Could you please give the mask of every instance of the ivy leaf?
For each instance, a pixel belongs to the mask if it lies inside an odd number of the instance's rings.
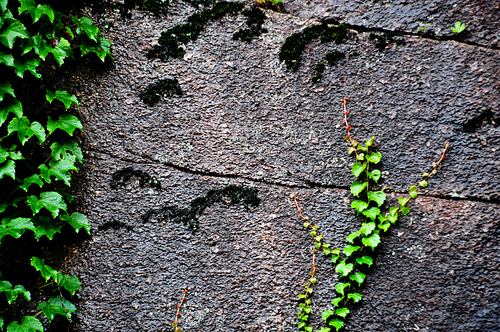
[[[94,40],[92,41],[97,42],[97,39],[99,35],[99,30],[95,24],[94,25],[93,21],[86,17],[82,17],[79,19],[76,17],[72,16],[73,23],[77,25],[76,33],[80,35],[83,32],[85,32],[89,39]]]
[[[419,182],[419,185],[423,188],[424,188],[428,186],[428,182],[425,180],[423,180]]]
[[[26,230],[30,230],[34,231],[35,227],[29,218],[17,218],[13,219],[7,218],[3,218],[0,227],[0,239],[8,235],[12,236],[14,238],[18,238],[22,236]]]
[[[398,217],[398,212],[399,208],[395,207],[390,207],[388,219],[390,222],[394,224],[397,221]]]
[[[341,274],[342,277],[344,277],[348,275],[353,269],[355,264],[351,263],[346,264],[346,260],[342,260],[336,267],[336,271]]]
[[[21,102],[16,99],[9,103],[0,110],[0,126],[2,126],[5,122],[7,120],[8,116],[9,113],[13,113],[15,114],[17,118],[21,118],[23,115],[23,111]]]
[[[42,208],[46,208],[52,215],[55,219],[59,214],[59,210],[67,211],[67,207],[62,197],[59,193],[55,192],[42,192],[40,195],[40,199],[33,195],[29,197],[27,201],[33,212],[33,215],[36,215]]]
[[[400,205],[402,207],[406,205],[408,201],[408,198],[403,197],[399,197],[398,200],[398,202]]]
[[[24,316],[20,324],[16,321],[14,321],[9,324],[7,328],[7,332],[33,332],[37,331],[42,332],[44,331],[42,323],[37,319],[35,317],[29,316]]]
[[[15,74],[23,79],[24,73],[27,70],[33,74],[33,76],[34,76],[40,79],[42,78],[41,74],[37,73],[36,70],[40,63],[41,63],[40,59],[32,58],[27,60],[23,63],[22,61],[16,59],[15,62]]]
[[[410,208],[407,206],[405,206],[401,208],[401,213],[403,216],[409,213],[410,212]]]
[[[75,292],[81,289],[81,285],[78,277],[76,276],[71,276],[63,275],[59,280],[58,284],[60,287],[64,287],[72,296],[76,293]]]
[[[4,322],[3,318],[0,317],[0,330],[3,331],[4,330],[3,325],[4,327]]]
[[[336,264],[338,260],[340,257],[340,250],[341,249],[337,248],[331,251],[332,257],[331,256],[332,263]]]
[[[330,310],[326,310],[322,312],[322,319],[326,322],[328,318],[334,314],[334,312]]]
[[[366,172],[367,176],[371,179],[376,183],[378,183],[378,181],[381,176],[381,172],[378,170],[374,170],[371,172]]]
[[[410,195],[411,198],[415,199],[418,195],[417,190],[417,186],[413,185],[409,187]]]
[[[7,9],[8,1],[9,0],[0,0],[0,9],[5,12],[5,11],[9,10]]]
[[[36,10],[34,19],[34,23],[35,23],[43,16],[41,15],[46,15],[51,23],[53,23],[55,18],[55,14],[53,10],[50,5],[44,4],[45,5],[38,4]]]
[[[6,18],[2,27],[2,31],[0,34],[0,41],[6,46],[12,50],[16,38],[24,39],[29,38],[29,34],[26,30],[25,26],[19,21],[13,18]]]
[[[16,98],[15,93],[14,95],[14,90],[11,85],[9,81],[7,81],[0,84],[0,102],[3,101],[5,95],[8,94],[15,98]]]
[[[46,90],[46,100],[50,102],[51,104],[54,99],[56,99],[60,101],[64,104],[66,111],[70,108],[72,103],[76,105],[78,108],[79,104],[76,95],[72,95],[68,92],[64,90],[56,90],[55,94],[54,92],[50,90]]]
[[[364,264],[368,265],[369,268],[373,263],[373,259],[369,256],[364,256],[362,257],[356,258],[356,262],[361,265]]]
[[[348,308],[339,308],[335,310],[335,313],[339,316],[343,318],[345,318],[350,311]]]
[[[363,223],[361,228],[360,229],[361,232],[366,236],[370,235],[376,227],[375,223],[373,222],[369,222],[371,223]]]
[[[54,319],[55,315],[58,314],[67,317],[71,322],[71,314],[77,312],[76,307],[72,303],[65,299],[63,299],[59,296],[52,296],[47,302],[43,302],[39,304],[38,309],[42,309],[43,312],[50,322]]]
[[[78,128],[79,130],[84,129],[79,119],[75,116],[67,114],[62,114],[57,121],[53,120],[50,116],[48,117],[47,128],[50,134],[57,129],[65,130],[69,135],[73,135],[74,130]]]
[[[356,251],[362,247],[358,246],[346,245],[343,249],[344,254],[348,257],[352,255],[352,253],[356,252]]]
[[[356,238],[360,235],[361,235],[361,231],[357,230],[359,231],[352,233],[346,237],[346,240],[350,243],[352,244]]]
[[[43,187],[44,183],[43,182],[38,174],[34,174],[24,179],[22,184],[18,186],[22,189],[26,192],[27,192],[29,187],[33,184],[36,184],[40,186],[41,187]]]
[[[15,162],[12,160],[7,160],[7,161],[1,164],[0,165],[0,179],[1,179],[5,176],[3,175],[9,176],[13,179],[15,179]]]
[[[364,281],[366,277],[366,275],[360,272],[356,272],[355,274],[349,276],[350,279],[354,281],[358,282],[358,286],[362,286],[361,285]]]
[[[376,164],[380,162],[382,156],[380,152],[376,152],[376,153],[367,154],[366,157],[366,158],[368,161],[373,163]]]
[[[47,283],[50,278],[52,278],[57,281],[57,273],[58,271],[53,269],[49,266],[48,265],[44,265],[44,260],[34,256],[35,257],[32,257],[30,261],[32,266],[38,271],[39,271]]]
[[[111,47],[111,42],[108,40],[103,38],[99,38],[97,42],[96,42],[89,40],[83,40],[80,46],[80,48],[82,55],[85,55],[89,53],[89,52],[94,53],[104,62],[107,55],[108,56],[112,58],[110,51]]]
[[[340,282],[335,285],[335,287],[336,291],[343,296],[345,295],[344,292],[346,287],[350,287],[352,285],[349,283],[344,283]]]
[[[6,64],[5,65],[10,67],[14,67],[14,59],[13,55],[8,53],[0,52],[0,63]]]
[[[333,299],[331,303],[335,306],[338,306],[340,302],[341,301],[345,298],[342,296],[343,297],[338,297]]]
[[[369,217],[373,222],[380,213],[380,209],[376,207],[373,207],[369,209],[362,212],[363,214],[364,215],[368,217]]]
[[[64,38],[60,38],[59,41],[58,45],[55,47],[50,51],[59,65],[60,66],[64,63],[64,59],[68,57],[74,58],[70,43]]]
[[[18,11],[19,15],[20,15],[26,11],[30,14],[33,19],[33,23],[37,22],[34,19],[34,18],[36,14],[36,4],[34,0],[19,0],[20,4],[20,6],[18,9]]]
[[[62,225],[58,225],[53,219],[46,217],[40,217],[36,218],[33,218],[34,223],[36,228],[34,235],[37,241],[39,241],[42,236],[46,236],[51,241],[56,233],[60,233],[60,229],[62,228]]]
[[[51,161],[48,168],[46,164],[39,165],[39,170],[40,168],[42,178],[48,183],[51,183],[51,176],[53,176],[58,180],[62,180],[67,186],[71,186],[70,182],[71,178],[69,171],[74,170],[78,170],[74,164],[74,158],[69,158],[56,161]]]
[[[19,295],[22,295],[27,301],[31,301],[31,296],[30,292],[25,289],[22,285],[17,285],[13,288],[12,289],[12,284],[10,282],[3,280],[5,281],[0,281],[0,292],[5,292],[6,297],[9,305],[18,298]]]
[[[380,236],[377,234],[372,234],[372,235],[368,237],[365,237],[362,239],[362,243],[366,246],[368,246],[372,248],[373,251],[375,247],[377,247],[380,242]]]
[[[379,223],[378,227],[384,231],[385,232],[389,229],[391,225],[390,222],[384,221],[380,223]]]
[[[363,161],[365,157],[365,154],[363,153],[359,153],[356,158],[358,159],[356,160]],[[359,146],[360,149],[363,149],[361,148],[363,147]]]
[[[369,204],[367,202],[359,200],[356,200],[352,202],[351,205],[352,208],[356,209],[358,215],[364,210],[368,208]]]
[[[344,322],[341,320],[337,318],[332,320],[329,323],[330,326],[333,326],[338,332],[344,326]]]
[[[366,141],[365,145],[368,147],[372,145],[374,140],[374,137],[376,136],[372,136],[369,140]]]
[[[351,192],[354,196],[358,196],[368,184],[367,180],[366,182],[355,181],[351,186],[350,188]]]
[[[386,199],[386,195],[384,192],[380,191],[375,192],[369,191],[367,197],[368,195],[368,199],[372,201],[375,201],[379,207],[384,203]]]
[[[90,235],[91,226],[89,224],[87,217],[81,213],[78,212],[74,212],[70,217],[69,214],[63,215],[60,216],[60,219],[66,221],[74,228],[76,233],[78,233],[81,228],[85,228],[83,229]]]
[[[41,124],[35,121],[30,125],[29,119],[25,116],[20,118],[16,118],[12,119],[8,126],[7,130],[9,135],[15,132],[18,134],[18,138],[23,146],[34,134],[38,138],[40,143],[44,143],[46,136],[45,131]]]
[[[22,55],[26,54],[32,50],[33,50],[44,62],[48,54],[52,52],[52,48],[46,41],[43,37],[43,36],[38,34],[28,39],[23,40],[23,44],[22,46],[23,50]]]
[[[348,294],[348,299],[353,299],[354,304],[355,303],[359,302],[362,298],[362,295],[358,293],[352,293]]]
[[[74,157],[80,162],[82,162],[83,156],[81,149],[75,141],[66,138],[62,144],[59,142],[54,142],[51,146],[52,153],[51,154],[55,161],[60,161],[58,160],[67,159],[71,156],[66,152],[71,152]]]
[[[365,169],[367,165],[367,163],[363,164],[359,163],[354,163],[352,167],[352,171],[353,173],[356,178],[360,176],[360,175]]]

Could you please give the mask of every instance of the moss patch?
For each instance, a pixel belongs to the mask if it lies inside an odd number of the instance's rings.
[[[242,14],[248,18],[246,22],[249,28],[247,29],[242,29],[240,28],[237,32],[233,34],[233,39],[236,40],[241,39],[239,40],[250,42],[254,36],[258,36],[264,33],[268,33],[268,29],[262,28],[262,26],[266,17],[265,13],[259,8],[254,7],[251,9],[243,10]]]
[[[391,32],[379,34],[376,34],[372,32],[369,37],[371,40],[375,41],[375,47],[381,51],[385,49],[390,43],[394,42],[398,45],[402,45],[406,42],[402,39],[398,38],[394,38],[403,34],[399,32]]]
[[[190,208],[181,208],[174,206],[166,205],[162,208],[158,209],[152,209],[141,217],[143,222],[147,222],[152,216],[156,216],[161,220],[167,220],[177,223],[181,223],[186,226],[192,231],[196,231],[199,227],[198,217],[203,214],[206,208],[218,203],[225,203],[231,205],[242,203],[247,210],[250,206],[255,207],[259,205],[261,200],[257,195],[258,189],[240,186],[230,185],[222,189],[209,190],[205,196],[199,197],[190,202]]]
[[[288,37],[280,49],[279,56],[280,61],[284,61],[287,69],[295,71],[299,68],[302,60],[302,54],[307,44],[316,38],[321,38],[322,43],[334,41],[338,44],[342,43],[347,34],[347,27],[342,24],[335,26],[329,27],[327,23],[321,23],[323,24],[314,25],[304,29],[300,32],[292,35]]]
[[[315,71],[316,73],[311,79],[314,84],[315,83],[321,79],[325,68],[325,64],[321,62],[322,63],[318,63],[315,67]]]
[[[110,182],[110,186],[115,189],[119,186],[123,186],[133,177],[138,178],[140,187],[144,187],[147,183],[148,184],[158,189],[161,189],[161,185],[156,178],[151,176],[147,173],[140,170],[135,170],[131,167],[126,167],[112,174],[112,181]]]
[[[226,15],[234,15],[240,12],[243,8],[245,4],[238,2],[230,2],[222,1],[217,3],[211,8],[192,15],[187,19],[188,23],[182,24],[162,32],[157,45],[153,47],[148,51],[147,56],[150,59],[158,58],[165,62],[169,58],[180,58],[184,56],[185,52],[184,48],[180,45],[184,45],[190,41],[196,40],[204,29],[206,24],[210,21],[222,18]]]
[[[175,94],[180,96],[183,95],[182,91],[178,83],[178,79],[168,79],[168,78],[156,82],[149,85],[145,90],[141,92],[139,96],[143,102],[150,106],[152,106],[159,101],[161,97],[171,97]]]
[[[332,66],[337,62],[340,60],[345,58],[345,53],[342,52],[337,50],[333,50],[333,51],[326,54],[325,57],[329,65]]]

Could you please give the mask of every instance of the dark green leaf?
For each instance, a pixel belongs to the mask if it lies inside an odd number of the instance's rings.
[[[81,228],[84,228],[86,232],[90,235],[90,231],[91,227],[86,216],[78,212],[74,212],[70,217],[67,213],[67,215],[62,215],[61,214],[60,219],[68,222],[75,230],[78,233]]]
[[[374,192],[370,191],[369,190],[367,197],[368,195],[368,199],[372,201],[375,201],[379,207],[385,202],[386,198],[386,194],[381,191]]]
[[[52,215],[55,219],[59,214],[60,210],[66,211],[67,207],[62,197],[59,193],[55,192],[42,192],[40,195],[40,199],[33,195],[28,198],[28,204],[31,208],[33,212],[33,215],[36,215],[42,208],[46,208]]]
[[[72,295],[74,295],[76,291],[80,290],[81,289],[81,285],[79,279],[75,276],[71,276],[63,275],[62,278],[59,278],[59,283],[57,284],[61,287],[63,287]]]
[[[361,265],[364,264],[368,265],[369,268],[373,263],[373,259],[371,257],[367,256],[363,256],[363,257],[356,258],[356,262]]]
[[[351,284],[349,283],[344,283],[340,282],[335,285],[335,287],[336,291],[343,296],[344,296],[345,287],[346,288],[351,286]]]
[[[5,65],[10,67],[14,67],[14,58],[12,54],[4,53],[5,52],[0,52],[0,63],[6,64]]]
[[[0,102],[3,101],[5,95],[8,94],[15,98],[14,90],[11,85],[9,81],[7,81],[0,84]]]
[[[346,260],[342,260],[336,267],[336,271],[341,274],[342,277],[344,277],[348,275],[353,269],[354,268],[354,264],[350,263],[346,264]]]
[[[51,241],[56,233],[60,233],[60,229],[62,228],[62,225],[58,225],[53,219],[46,217],[40,217],[36,218],[36,217],[32,219],[35,225],[36,229],[34,233],[34,235],[37,241],[39,241],[42,236],[46,236]]]
[[[358,215],[364,210],[368,208],[369,204],[367,202],[359,200],[356,200],[352,202],[351,205],[352,208],[356,209]]]
[[[55,282],[57,279],[57,273],[58,271],[53,269],[49,266],[48,265],[44,265],[44,260],[37,257],[32,257],[31,260],[31,264],[36,270],[40,272],[40,273],[47,283],[49,279],[53,278]]]
[[[363,238],[362,241],[363,244],[372,248],[372,250],[377,247],[380,242],[380,236],[377,234],[372,234],[371,236]]]
[[[35,174],[28,177],[27,177],[23,180],[23,184],[22,184],[18,186],[26,192],[27,192],[29,187],[33,184],[36,184],[42,187],[44,183],[43,182],[38,174]]]
[[[64,59],[68,57],[74,58],[73,57],[73,52],[72,52],[70,43],[64,38],[60,38],[58,45],[51,50],[51,52],[56,60],[60,66],[64,63]]]
[[[53,49],[52,48],[41,35],[36,35],[28,39],[23,40],[23,55],[31,51],[32,50],[44,61],[49,53],[51,53]]]
[[[21,102],[16,99],[11,102],[6,104],[1,110],[0,108],[0,126],[2,126],[5,122],[7,120],[9,112],[10,113],[14,113],[20,119],[23,115],[23,110]]]
[[[83,155],[81,149],[76,142],[72,140],[66,139],[62,144],[59,142],[54,142],[51,146],[52,154],[51,154],[55,161],[58,161],[62,159],[69,159],[66,157],[71,156],[66,152],[71,152],[73,156],[75,156],[78,161],[82,163]]]
[[[25,230],[30,230],[34,231],[35,227],[31,222],[30,218],[17,218],[13,219],[7,218],[3,218],[0,227],[0,239],[8,235],[12,236],[14,238],[19,238],[23,233],[24,235]]]
[[[9,305],[18,298],[19,295],[22,295],[27,301],[31,301],[31,296],[30,292],[25,289],[22,285],[16,285],[13,289],[11,283],[7,281],[0,281],[0,292],[5,292],[6,298]]]
[[[94,40],[92,41],[97,42],[97,39],[99,35],[99,30],[95,24],[94,25],[93,21],[86,17],[82,17],[79,19],[73,16],[72,17],[73,22],[77,25],[77,29],[76,31],[79,35],[83,32],[85,32],[89,39]]]
[[[370,222],[368,223],[363,223],[361,228],[360,229],[361,233],[362,233],[366,236],[370,235],[376,227],[375,223],[374,222]]]
[[[354,175],[356,178],[360,176],[360,175],[365,169],[367,165],[366,163],[364,164],[358,163],[354,163],[352,167],[352,171]]]
[[[34,19],[34,18],[36,14],[36,4],[34,0],[19,0],[20,4],[20,6],[18,9],[18,13],[21,14],[25,12],[26,10],[30,14],[33,19],[34,24],[36,22]]]
[[[59,296],[52,296],[47,302],[43,302],[39,304],[38,309],[42,309],[43,312],[50,322],[54,319],[55,315],[58,314],[67,317],[71,322],[71,314],[76,312],[76,307],[72,303],[65,299],[64,300]]]
[[[0,330],[3,331],[4,329],[4,322],[3,318],[0,317]]]
[[[354,196],[358,196],[365,188],[368,184],[368,182],[365,182],[355,181],[351,186],[350,188],[351,192]]]
[[[20,324],[16,321],[14,321],[9,324],[7,328],[7,332],[33,332],[37,331],[42,332],[44,331],[42,323],[37,319],[35,317],[29,316],[24,316]]]
[[[54,99],[56,99],[62,102],[67,110],[71,107],[71,104],[76,104],[74,105],[79,106],[79,104],[76,96],[72,95],[68,92],[64,90],[57,90],[55,93],[50,90],[46,90],[46,100],[50,102],[51,104]]]
[[[367,172],[367,176],[371,179],[376,183],[377,183],[381,176],[381,174],[380,170],[374,170],[371,172]]]
[[[103,38],[99,38],[97,42],[96,42],[89,40],[83,40],[80,47],[82,55],[85,55],[89,53],[94,53],[104,62],[107,55],[111,58],[112,58],[110,51],[111,46],[111,42],[110,41]]]
[[[41,15],[46,15],[50,21],[51,22],[53,23],[55,18],[55,14],[50,5],[44,4],[45,5],[38,4],[36,10],[34,20],[34,22],[36,22],[43,16]]]
[[[31,124],[27,117],[24,116],[20,118],[16,118],[12,119],[8,126],[7,130],[9,135],[17,131],[18,138],[23,145],[28,141],[28,139],[35,135],[39,139],[40,143],[44,142],[46,137],[45,132],[41,124],[35,121]]]
[[[58,161],[51,161],[48,168],[46,164],[39,165],[39,170],[40,168],[42,178],[48,183],[51,183],[51,176],[53,176],[58,180],[62,180],[68,186],[70,186],[71,175],[70,175],[69,171],[74,170],[78,170],[74,164],[75,161],[73,156],[73,160],[72,158],[63,159]]]
[[[48,118],[47,129],[50,135],[54,130],[59,129],[66,131],[69,135],[73,135],[74,130],[78,128],[80,131],[83,127],[79,119],[73,115],[65,114],[61,114],[56,122],[49,116]]]
[[[11,49],[14,45],[15,39],[19,38],[21,39],[30,38],[29,34],[26,30],[25,26],[19,21],[13,18],[5,18],[0,35],[0,41],[6,46]]]
[[[15,162],[12,160],[8,160],[5,162],[0,164],[0,178],[1,180],[4,176],[9,176],[13,179],[15,179]]]
[[[358,282],[358,286],[362,286],[361,285],[364,281],[366,277],[366,275],[360,272],[357,272],[352,275],[349,276],[349,278],[353,281],[354,281]]]
[[[356,252],[357,250],[361,248],[361,247],[358,246],[346,245],[343,249],[344,254],[348,257],[352,255],[352,253]]]
[[[359,302],[362,298],[361,294],[357,293],[352,293],[348,294],[348,299],[353,299],[354,304],[355,303]]]
[[[375,221],[376,217],[380,214],[380,209],[376,207],[373,207],[369,209],[362,212],[362,213],[373,221]]]
[[[382,156],[380,152],[376,152],[376,153],[367,154],[366,157],[366,158],[368,161],[373,163],[376,164],[380,162]]]
[[[15,74],[23,79],[24,73],[27,70],[33,74],[33,76],[37,77],[38,78],[42,78],[41,74],[37,73],[36,70],[41,62],[40,59],[32,58],[31,59],[27,59],[24,63],[21,61],[16,59],[15,62]]]

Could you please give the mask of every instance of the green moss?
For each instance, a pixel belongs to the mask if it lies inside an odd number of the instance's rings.
[[[182,24],[162,32],[157,45],[152,48],[148,51],[147,56],[150,59],[158,58],[164,61],[170,58],[182,58],[185,52],[181,45],[184,45],[190,41],[196,40],[204,29],[206,24],[210,21],[222,18],[226,15],[235,15],[243,9],[244,4],[239,2],[230,2],[222,1],[216,3],[213,7],[192,15],[187,19],[188,23]]]
[[[390,43],[394,42],[398,45],[401,45],[405,43],[403,39],[399,39],[394,38],[403,34],[399,32],[389,32],[380,34],[376,34],[372,32],[369,37],[370,39],[375,41],[375,47],[381,51],[385,49],[389,44]]]
[[[329,65],[332,66],[337,62],[340,60],[345,58],[345,53],[342,52],[337,50],[333,50],[335,51],[330,52],[325,55],[325,57]]]
[[[325,64],[321,62],[322,63],[318,63],[315,67],[315,71],[316,73],[311,79],[314,84],[315,83],[321,79],[325,68]]]
[[[327,23],[321,23],[323,24],[314,25],[304,29],[300,32],[287,37],[279,52],[279,57],[280,61],[284,61],[287,69],[295,71],[299,68],[302,60],[302,54],[307,44],[311,42],[312,40],[320,38],[322,42],[329,42],[334,41],[339,44],[343,41],[347,34],[347,29],[345,25],[341,24],[337,26],[329,27]]]
[[[189,208],[179,208],[175,206],[166,205],[160,209],[152,209],[142,216],[141,217],[143,222],[147,222],[153,215],[157,215],[160,220],[168,220],[177,223],[181,223],[194,232],[199,228],[199,224],[198,217],[209,207],[217,203],[224,203],[229,198],[229,205],[232,205],[241,203],[248,210],[249,207],[255,207],[259,205],[262,200],[257,196],[258,192],[258,189],[240,186],[230,185],[222,189],[217,189],[209,190],[205,196],[198,197],[191,202]]]
[[[168,79],[168,78],[155,82],[157,83],[150,84],[145,90],[140,93],[140,97],[142,101],[146,103],[147,105],[152,106],[159,101],[161,97],[170,97],[176,94],[180,96],[183,94],[177,79]]]
[[[253,37],[261,35],[263,33],[268,33],[268,29],[262,28],[262,26],[266,17],[265,13],[259,8],[254,7],[251,9],[243,10],[242,14],[248,18],[246,22],[249,28],[247,29],[242,29],[240,28],[237,32],[233,34],[233,39],[236,40],[241,39],[239,40],[250,42]]]
[[[161,185],[156,178],[151,176],[147,173],[140,170],[135,170],[131,167],[126,167],[112,174],[112,180],[109,185],[114,189],[121,185],[125,185],[125,183],[129,181],[133,176],[139,179],[139,186],[143,187],[148,184],[158,189],[161,189]]]

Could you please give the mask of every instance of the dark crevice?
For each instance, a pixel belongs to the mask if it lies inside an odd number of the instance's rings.
[[[123,186],[133,177],[139,178],[139,184],[142,188],[147,184],[158,189],[161,189],[161,185],[156,178],[141,170],[135,170],[131,167],[126,167],[112,174],[112,180],[109,185],[115,190],[119,185]]]
[[[107,222],[102,225],[98,226],[98,230],[101,231],[107,230],[107,229],[111,228],[117,230],[123,228],[128,229],[126,230],[132,231],[134,228],[134,226],[128,225],[126,223],[117,221],[109,221],[111,222]]]
[[[479,128],[486,124],[490,124],[494,126],[494,127],[498,127],[500,121],[497,119],[493,118],[493,114],[491,110],[483,110],[480,115],[473,117],[469,119],[464,123],[462,124],[463,128],[464,131],[468,133],[472,133],[476,132]]]

